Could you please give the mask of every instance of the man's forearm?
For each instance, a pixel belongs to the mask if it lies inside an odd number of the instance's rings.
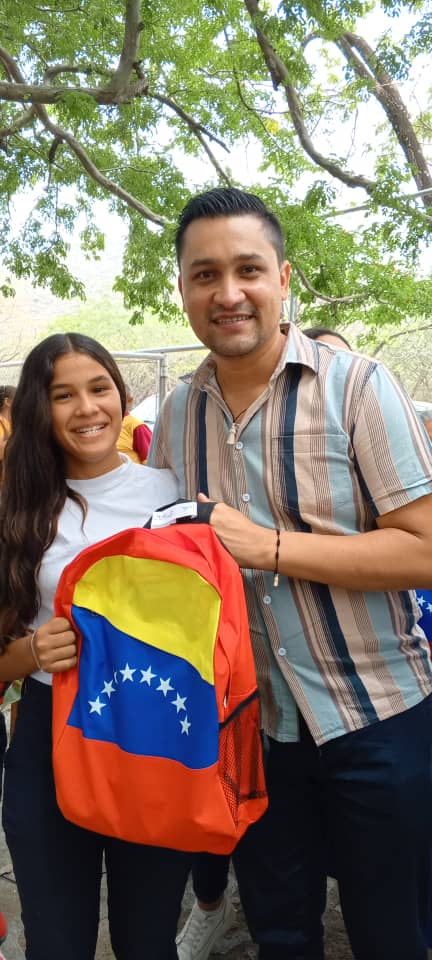
[[[404,508],[380,519],[383,528],[351,535],[340,535],[281,531],[278,567],[280,574],[293,578],[319,582],[347,589],[380,591],[413,588],[432,588],[432,536],[430,529],[429,509],[426,517],[420,505]],[[218,502],[212,513],[210,523],[222,541],[241,567],[268,570],[275,570],[277,537],[276,530],[256,525],[238,511]],[[399,522],[402,515],[404,523],[397,526],[391,526],[392,520]],[[423,528],[430,533],[419,533]],[[418,513],[424,522],[419,522]]]
[[[279,572],[290,577],[323,583],[347,589],[367,591],[397,590],[411,588],[432,588],[432,560],[430,546],[412,533],[390,528],[355,535],[343,536],[282,532],[279,556]],[[273,569],[268,542],[265,549],[266,557],[266,569]],[[275,556],[276,536],[272,531],[273,561]]]

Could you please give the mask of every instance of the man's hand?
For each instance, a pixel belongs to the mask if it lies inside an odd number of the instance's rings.
[[[377,529],[351,535],[342,535],[281,530],[278,566],[279,574],[290,578],[328,584],[350,590],[366,590],[376,592],[419,588],[430,589],[432,584],[432,493],[378,518]],[[225,546],[241,567],[270,571],[275,569],[276,545],[276,531],[255,524],[236,510],[223,503],[216,503],[209,522]],[[198,501],[209,502],[206,496],[199,494]]]
[[[49,673],[63,672],[75,666],[77,662],[77,648],[76,637],[68,620],[62,617],[54,617],[36,629],[33,642],[34,651],[41,669]]]
[[[237,510],[221,502],[215,504],[210,519],[210,524],[221,541],[240,566],[245,568],[252,567],[263,569],[271,569],[275,554],[276,539],[274,530],[262,527],[254,523]],[[212,502],[204,494],[198,493],[198,502],[207,503]]]

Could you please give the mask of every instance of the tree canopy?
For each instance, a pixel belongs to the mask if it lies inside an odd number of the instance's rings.
[[[12,294],[13,277],[31,277],[63,297],[82,294],[82,286],[67,268],[68,243],[79,214],[81,248],[91,257],[103,256],[103,235],[95,217],[95,200],[106,198],[112,209],[128,222],[128,236],[122,274],[115,280],[135,323],[151,308],[168,319],[178,311],[172,296],[174,282],[173,231],[180,209],[197,188],[231,184],[256,191],[280,217],[286,235],[288,256],[293,265],[294,287],[308,321],[331,324],[360,321],[372,331],[411,316],[432,318],[432,280],[424,266],[424,252],[432,235],[431,102],[422,75],[432,39],[432,16],[427,2],[396,0],[307,0],[301,3],[228,0],[153,3],[149,0],[19,0],[1,0],[0,29],[0,257],[5,273],[2,295]],[[13,201],[22,190],[28,198],[29,214],[19,234],[13,233]],[[251,158],[252,173],[245,176]]]

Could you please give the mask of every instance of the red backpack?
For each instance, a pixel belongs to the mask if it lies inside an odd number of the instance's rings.
[[[191,851],[230,853],[249,825],[264,813],[267,803],[261,749],[258,694],[241,573],[208,524],[172,526],[158,530],[130,529],[83,550],[63,572],[56,594],[55,613],[70,620],[78,636],[78,663],[75,669],[53,676],[53,761],[58,805],[67,819],[88,829],[125,840]]]

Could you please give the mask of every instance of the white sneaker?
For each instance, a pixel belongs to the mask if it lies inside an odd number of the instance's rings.
[[[216,943],[231,926],[235,918],[234,908],[230,900],[225,895],[218,909],[211,911],[203,911],[196,901],[186,922],[176,939],[177,951],[179,960],[206,960]]]

